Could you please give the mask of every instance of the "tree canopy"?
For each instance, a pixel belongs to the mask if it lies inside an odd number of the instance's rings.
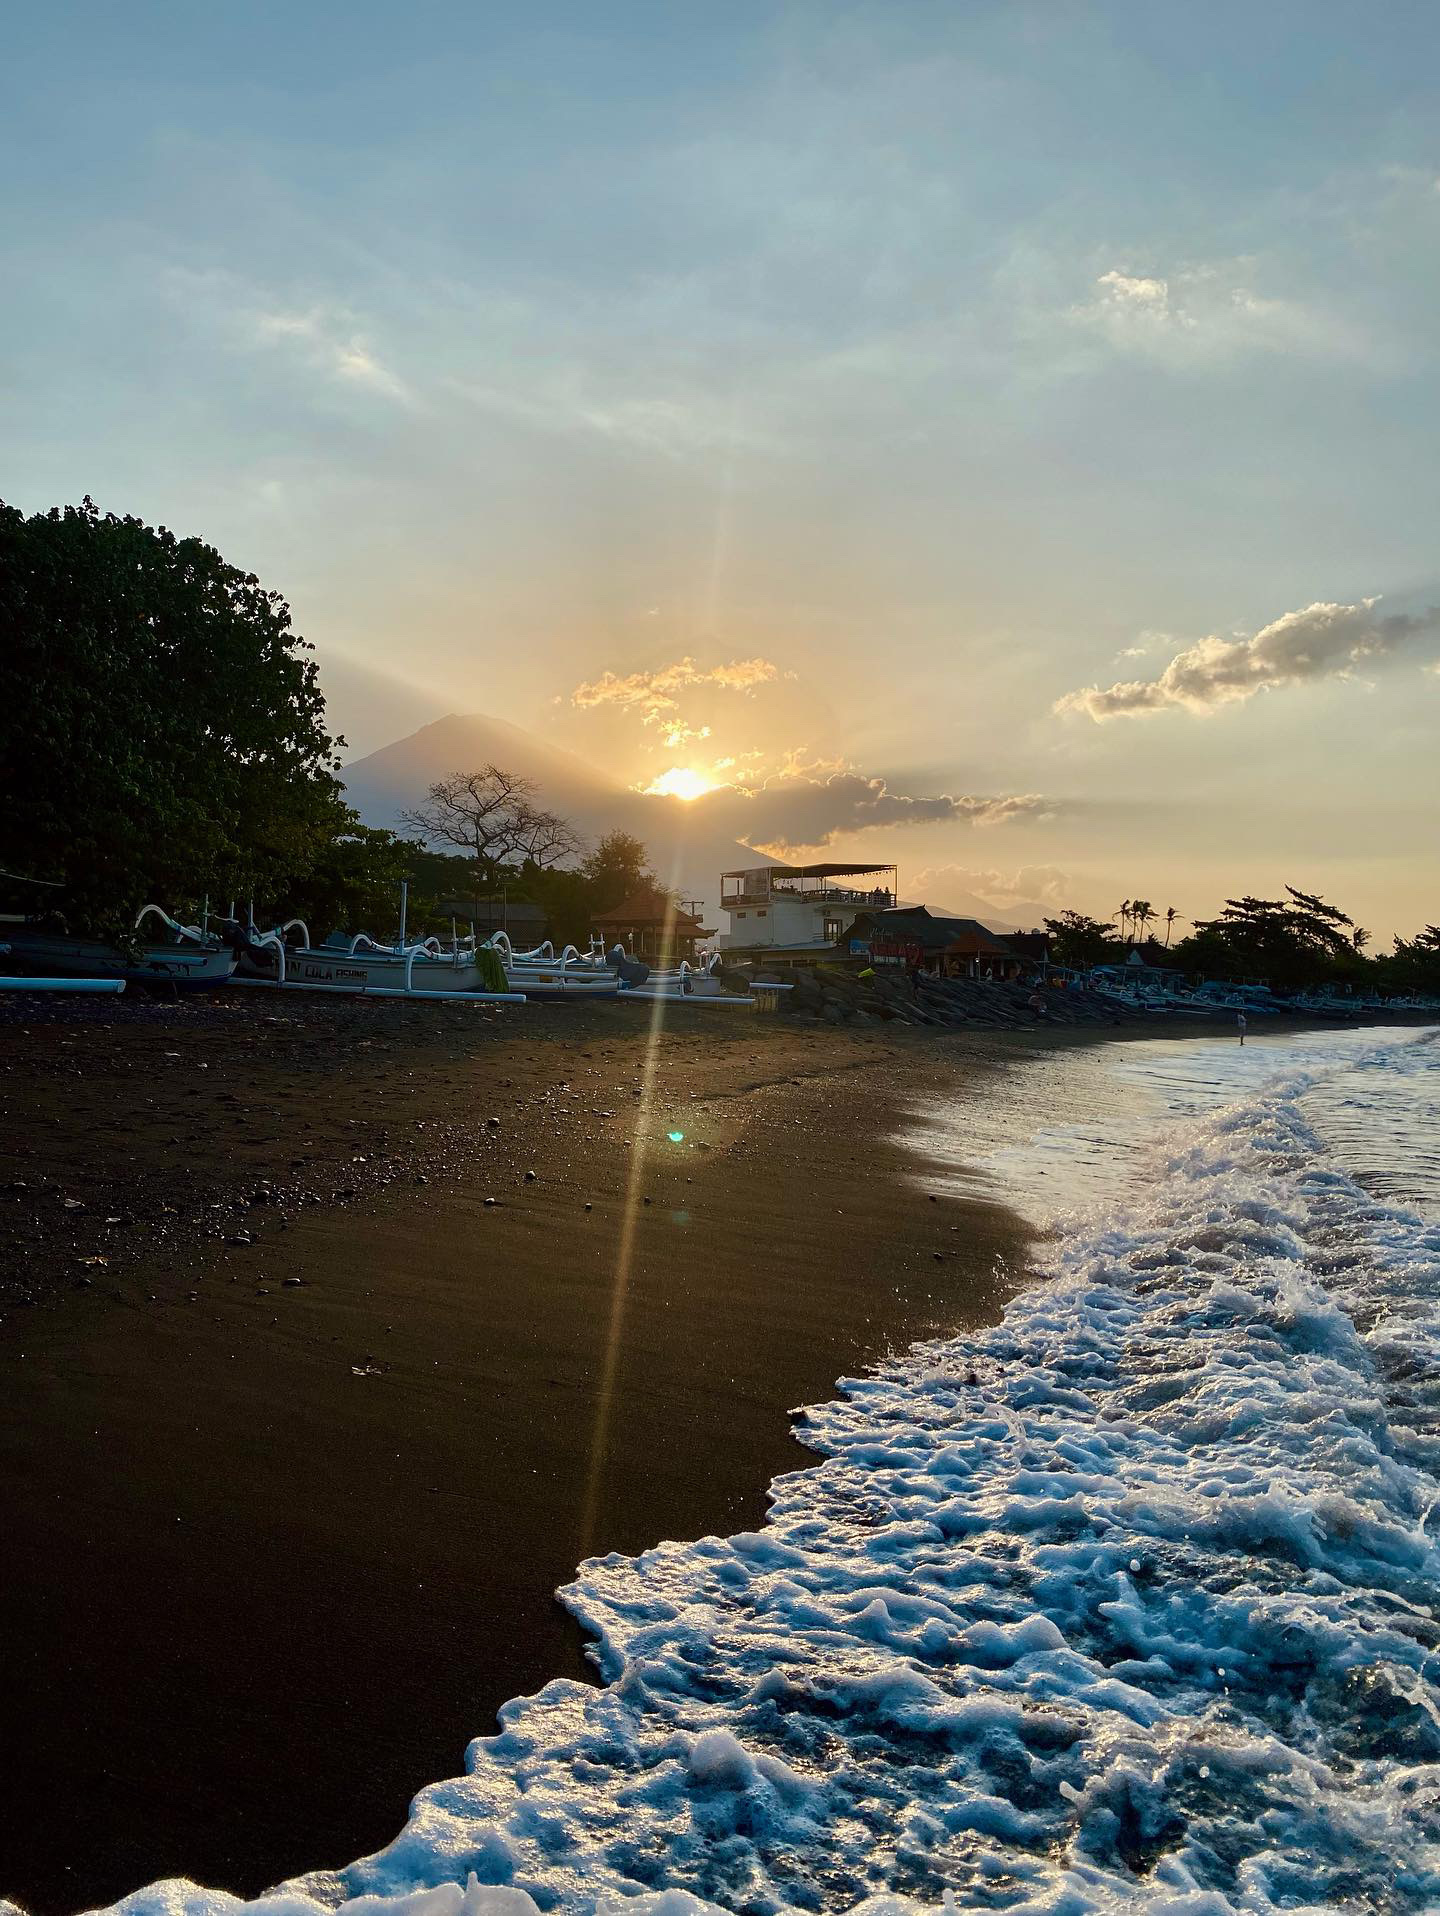
[[[280,890],[305,873],[353,817],[341,802],[334,752],[309,646],[293,630],[286,602],[200,540],[99,511],[88,497],[82,505],[31,516],[0,503],[0,760],[6,771],[6,804],[0,808],[0,870],[56,886],[42,896],[78,924],[118,928],[142,902]]]
[[[621,830],[615,830],[603,836],[593,850],[581,863],[580,869],[590,887],[592,908],[598,912],[609,910],[631,895],[656,889],[657,881],[649,866],[648,852],[643,842],[634,835]]]
[[[1359,955],[1368,936],[1348,915],[1319,896],[1286,885],[1283,900],[1246,896],[1228,900],[1217,918],[1196,924],[1192,935],[1174,948],[1178,960],[1197,969],[1261,976],[1282,988],[1355,972]]]
[[[1229,899],[1217,918],[1197,923],[1189,936],[1171,945],[1172,929],[1179,915],[1172,906],[1159,914],[1144,900],[1127,900],[1115,916],[1122,929],[1070,909],[1044,921],[1054,962],[1083,969],[1099,964],[1121,964],[1145,926],[1164,920],[1164,944],[1152,933],[1142,939],[1141,950],[1148,962],[1184,973],[1267,982],[1281,992],[1331,983],[1370,987],[1389,992],[1440,992],[1440,929],[1429,925],[1410,941],[1396,937],[1392,953],[1368,956],[1369,934],[1346,913],[1317,894],[1286,885],[1280,900],[1246,896]]]
[[[1073,910],[1064,910],[1056,917],[1046,917],[1043,922],[1050,939],[1050,948],[1055,963],[1068,967],[1086,968],[1109,961],[1116,955],[1110,926]]]

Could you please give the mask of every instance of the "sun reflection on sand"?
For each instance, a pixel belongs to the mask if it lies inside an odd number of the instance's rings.
[[[593,1553],[617,1376],[623,1347],[626,1311],[638,1220],[642,1208],[643,1185],[649,1157],[650,1119],[659,1046],[667,1007],[663,998],[656,998],[651,1006],[641,1073],[641,1086],[612,1284],[609,1315],[592,1435],[579,1541],[579,1561],[583,1561]],[[662,947],[669,947],[675,908],[672,896],[664,923]],[[668,1132],[671,1141],[681,1142],[684,1133]]]

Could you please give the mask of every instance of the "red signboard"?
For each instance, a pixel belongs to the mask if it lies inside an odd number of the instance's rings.
[[[923,949],[916,941],[880,938],[871,940],[870,951],[874,961],[911,966],[922,964],[924,957]]]

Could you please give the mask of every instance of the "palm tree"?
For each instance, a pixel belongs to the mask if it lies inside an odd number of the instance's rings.
[[[1173,924],[1178,915],[1175,907],[1171,906],[1166,908],[1165,917],[1166,924],[1165,949],[1169,949]]]
[[[1135,929],[1135,940],[1137,944],[1143,941],[1146,925],[1154,919],[1156,915],[1153,907],[1150,902],[1142,899],[1137,899],[1132,902],[1131,913]]]
[[[1128,930],[1132,907],[1131,901],[1127,899],[1118,909],[1116,916],[1120,924],[1122,940],[1128,938]]]
[[[1357,926],[1352,929],[1351,940],[1353,948],[1357,953],[1361,953],[1369,943],[1371,936],[1369,932],[1362,927]]]

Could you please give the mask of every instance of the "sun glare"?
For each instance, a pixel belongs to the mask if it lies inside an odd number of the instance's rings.
[[[654,780],[646,789],[649,794],[674,796],[685,801],[692,801],[714,789],[712,782],[702,773],[691,767],[672,767]]]

